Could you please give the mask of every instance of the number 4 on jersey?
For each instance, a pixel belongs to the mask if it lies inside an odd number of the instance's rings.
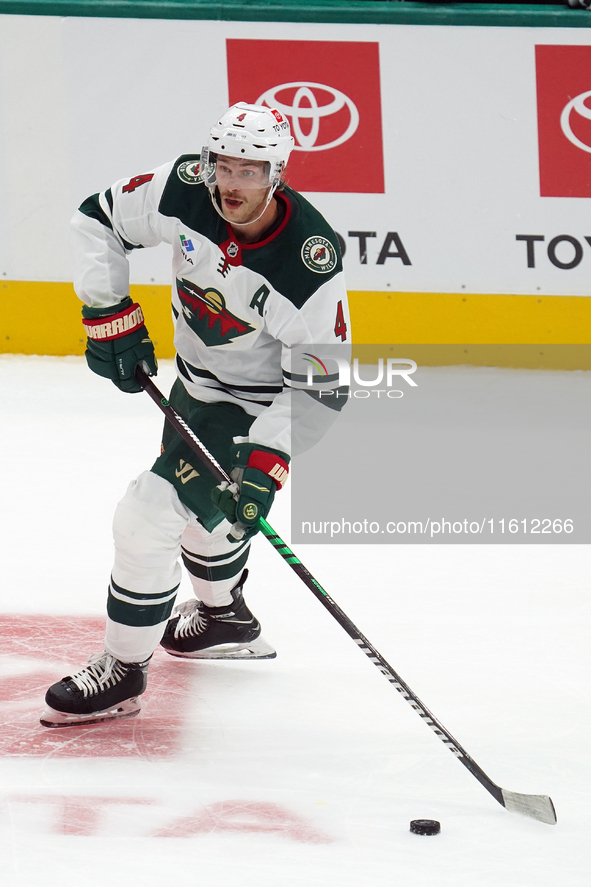
[[[338,301],[337,310],[334,331],[336,337],[340,337],[343,342],[346,340],[347,328],[344,317],[343,309],[342,305],[342,301]]]
[[[122,191],[125,193],[133,193],[135,189],[145,184],[153,179],[153,174],[147,174],[143,175],[139,175],[132,178],[127,185],[123,186]]]

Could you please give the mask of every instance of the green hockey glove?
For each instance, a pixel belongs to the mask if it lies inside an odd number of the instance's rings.
[[[100,376],[111,379],[120,390],[130,393],[135,393],[143,390],[135,378],[135,371],[140,362],[149,376],[157,375],[157,362],[152,341],[144,324],[144,318],[140,306],[127,297],[115,306],[109,308],[97,309],[85,305],[82,310],[84,324],[87,335],[87,346],[85,354],[89,368]]]
[[[259,529],[259,518],[266,518],[273,502],[276,490],[281,488],[287,479],[289,456],[281,451],[250,443],[239,443],[232,447],[232,470],[230,474],[233,483],[224,482],[214,489],[211,494],[213,502],[233,525],[228,538],[234,541],[252,537]]]

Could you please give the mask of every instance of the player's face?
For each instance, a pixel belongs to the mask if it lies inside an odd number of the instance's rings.
[[[228,220],[244,224],[257,218],[265,204],[269,188],[268,175],[269,164],[261,161],[243,160],[225,157],[220,155],[217,160],[216,167],[216,181],[218,186],[223,213]]]

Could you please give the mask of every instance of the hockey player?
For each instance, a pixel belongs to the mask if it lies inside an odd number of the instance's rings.
[[[91,658],[87,666],[49,687],[42,724],[51,727],[90,724],[138,714],[150,659],[159,642],[172,655],[189,658],[273,658],[276,652],[261,637],[261,627],[242,598],[251,539],[288,475],[290,456],[290,402],[294,379],[289,367],[290,348],[318,343],[349,345],[347,298],[337,236],[311,204],[284,183],[284,171],[294,143],[288,122],[279,111],[241,102],[229,109],[211,129],[202,154],[183,156],[148,173],[126,179],[84,201],[73,220],[75,290],[84,303],[82,314],[88,339],[86,357],[90,370],[112,380],[125,393],[142,390],[134,375],[139,364],[152,376],[158,367],[140,306],[129,299],[128,254],[135,249],[169,243],[173,254],[172,306],[177,376],[169,400],[235,481],[231,487],[217,484],[195,460],[186,443],[166,424],[159,458],[130,485],[114,516],[115,557],[108,594],[105,650]],[[188,571],[196,598],[172,612],[181,572],[180,557]],[[322,412],[341,405],[313,390],[298,393]]]

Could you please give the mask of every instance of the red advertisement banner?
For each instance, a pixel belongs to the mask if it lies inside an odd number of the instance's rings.
[[[542,197],[591,197],[591,46],[573,46],[537,45],[536,52],[540,193]]]
[[[380,90],[379,43],[370,42],[298,41],[227,39],[228,84],[230,104],[240,101],[261,104],[277,109],[289,119],[296,145],[289,162],[286,179],[289,185],[300,191],[317,192],[384,193],[384,178]]]

